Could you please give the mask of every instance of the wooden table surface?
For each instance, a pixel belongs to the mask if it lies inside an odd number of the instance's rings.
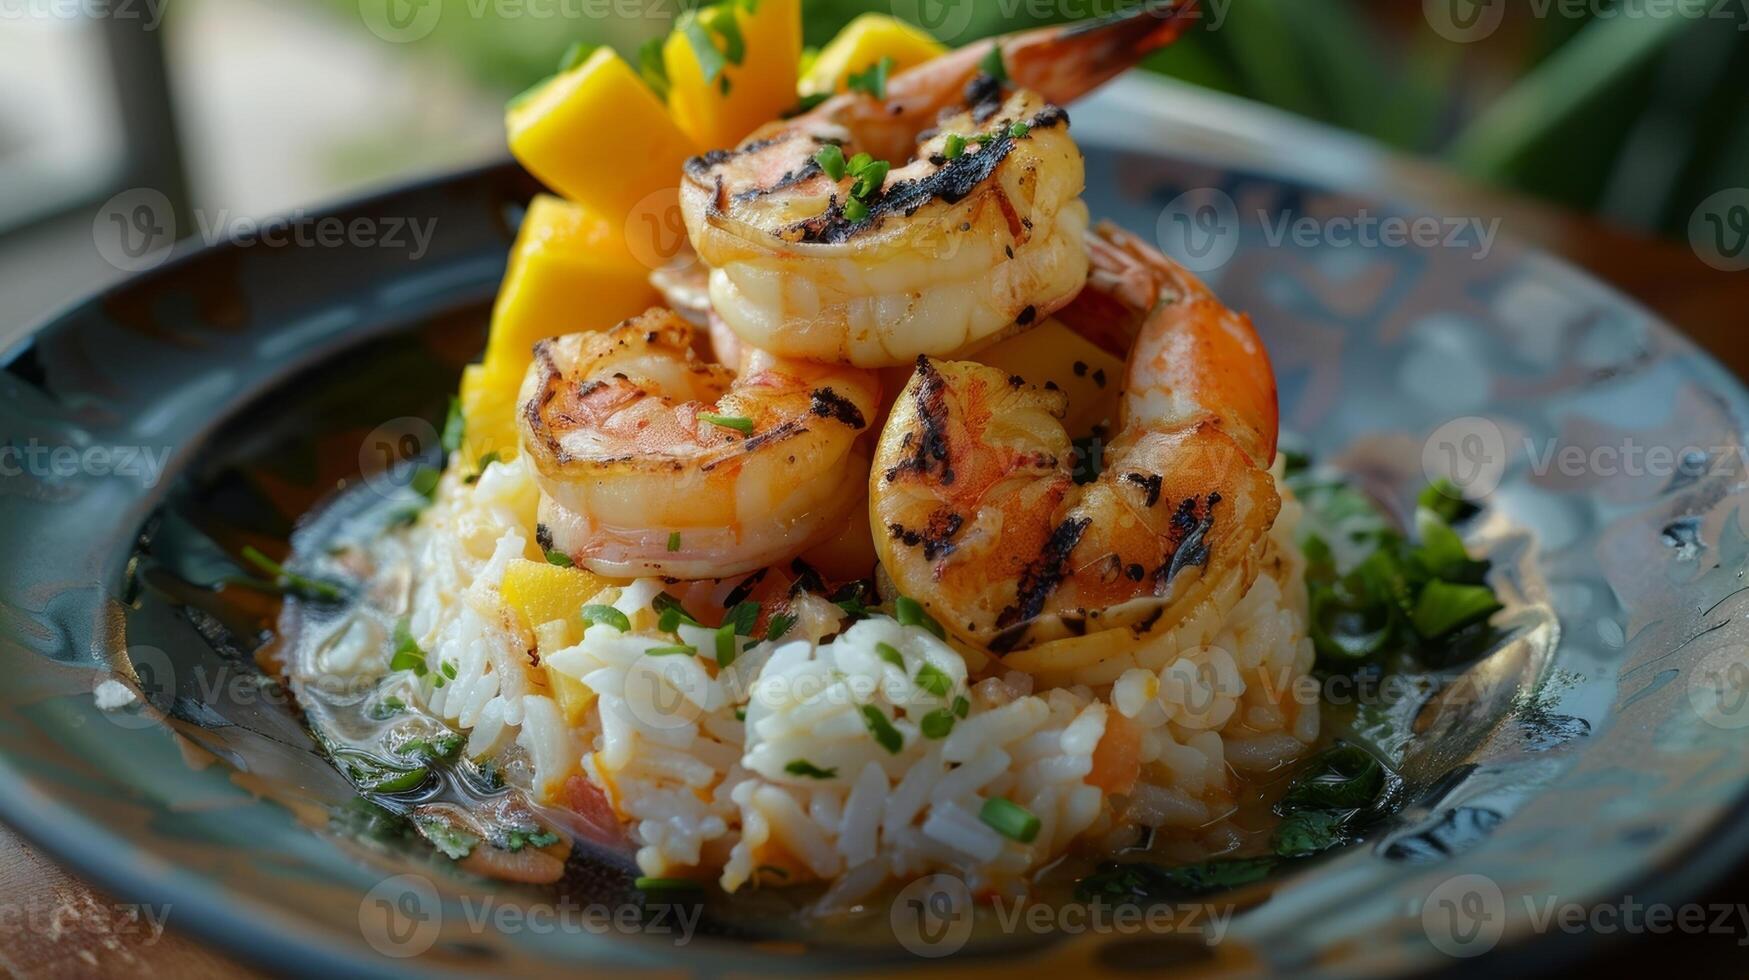
[[[1740,376],[1749,376],[1749,345],[1742,334],[1749,325],[1749,272],[1723,273],[1706,266],[1683,244],[1646,240],[1532,202],[1465,187],[1433,170],[1412,166],[1403,178],[1432,213],[1504,215],[1504,232],[1564,256],[1631,295],[1685,331]],[[21,978],[109,976],[169,977],[197,980],[254,976],[253,971],[178,934],[173,912],[163,936],[129,910],[75,880],[9,832],[0,827],[0,892],[9,908],[24,910],[23,927],[0,920],[0,973]],[[1607,951],[1612,971],[1638,966],[1650,969],[1668,965],[1675,956],[1698,975],[1741,976],[1742,952],[1732,937],[1655,937],[1621,943]],[[1742,868],[1704,900],[1737,902],[1749,896],[1749,874]]]

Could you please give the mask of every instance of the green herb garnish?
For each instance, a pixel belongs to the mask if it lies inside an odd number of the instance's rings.
[[[681,623],[696,627],[702,627],[701,623],[687,613],[679,599],[668,593],[664,592],[657,595],[652,601],[652,607],[659,615],[658,628],[665,632],[674,632]]]
[[[758,603],[748,600],[739,603],[728,612],[724,621],[724,625],[732,627],[735,635],[751,637],[760,612],[760,607]]]
[[[744,417],[726,416],[707,413],[700,413],[698,417],[703,421],[712,425],[737,431],[748,435],[753,432],[755,424],[752,419]]]
[[[870,66],[863,72],[850,74],[846,83],[851,91],[863,92],[878,100],[885,100],[887,96],[887,85],[890,74],[897,64],[894,58],[887,56]]]
[[[397,623],[394,634],[395,648],[391,657],[390,668],[393,672],[412,671],[418,678],[428,675],[427,655],[410,632],[410,623],[406,618]]]
[[[903,748],[903,736],[880,709],[873,705],[864,705],[861,710],[865,721],[865,725],[878,744],[891,754],[898,754]]]
[[[778,614],[771,617],[768,623],[764,642],[774,642],[780,639],[792,629],[798,620],[796,616],[788,614]]]
[[[315,603],[336,604],[344,601],[347,594],[345,589],[336,583],[303,575],[289,570],[283,565],[274,561],[253,546],[244,546],[241,553],[244,559],[271,577],[270,587],[276,591]],[[247,583],[259,585],[263,583]]]
[[[822,780],[836,779],[837,775],[837,768],[822,769],[805,760],[798,759],[786,764],[785,771],[790,774],[801,777]]]
[[[902,669],[906,666],[903,657],[899,650],[889,644],[883,642],[876,644],[875,649],[878,656],[885,662]]]
[[[924,691],[937,697],[946,697],[952,687],[952,680],[948,675],[931,664],[925,663],[919,670],[915,678],[916,685]]]
[[[952,711],[944,708],[932,711],[923,716],[919,724],[920,730],[924,737],[931,740],[937,740],[947,737],[952,731],[957,719]]]
[[[570,568],[574,567],[574,562],[572,558],[564,552],[556,550],[548,550],[546,553],[546,559],[548,563],[554,566],[566,568]]]
[[[979,66],[981,72],[1001,82],[1009,82],[1009,75],[1000,45],[993,45],[991,51],[980,61]]]
[[[671,553],[680,552],[682,545],[682,537],[679,531],[671,532],[666,544],[666,550]]]
[[[611,605],[591,604],[583,607],[581,612],[582,618],[586,623],[608,626],[622,633],[629,632],[632,626],[626,614]]]
[[[841,147],[835,144],[826,144],[813,156],[823,172],[834,181],[842,180],[846,174],[846,160]]]
[[[1009,839],[1022,843],[1030,843],[1036,838],[1041,826],[1041,821],[1037,816],[1024,808],[1004,798],[994,797],[985,802],[979,814],[981,821]]]
[[[726,668],[732,665],[738,656],[738,645],[735,627],[733,623],[726,623],[717,630],[715,638],[715,646],[716,662],[720,668]]]
[[[943,627],[932,617],[927,612],[921,603],[909,597],[901,596],[895,600],[895,620],[902,625],[922,627],[940,639],[946,640],[946,633]]]
[[[963,156],[967,146],[967,141],[965,137],[957,133],[947,135],[944,148],[944,157],[949,160],[954,160]]]
[[[638,66],[640,76],[661,101],[666,101],[671,87],[663,57],[664,37],[656,37],[646,40],[638,49]]]
[[[454,453],[459,451],[464,441],[465,433],[465,419],[459,397],[451,396],[441,438],[441,445],[446,453]]]
[[[645,655],[653,657],[676,656],[696,656],[698,652],[696,648],[688,645],[677,644],[651,647],[645,650]]]

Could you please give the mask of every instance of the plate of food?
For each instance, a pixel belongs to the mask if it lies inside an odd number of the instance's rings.
[[[1550,910],[1688,896],[1740,852],[1744,757],[1742,386],[1669,328],[1601,284],[1486,231],[1281,164],[1205,153],[1157,107],[1174,90],[1118,75],[1195,25],[1187,3],[1144,3],[1096,20],[947,48],[890,17],[863,18],[804,65],[796,0],[729,0],[690,14],[635,67],[608,49],[582,50],[507,110],[516,160],[335,208],[324,220],[430,220],[437,233],[418,260],[377,249],[194,248],[53,318],[7,356],[0,405],[15,454],[0,531],[9,684],[0,696],[0,817],[95,881],[248,958],[288,972],[554,974],[582,968],[809,973],[876,968],[1413,974],[1484,956],[1508,965],[1571,951]],[[1330,232],[1366,225],[1439,231],[1392,240]]]

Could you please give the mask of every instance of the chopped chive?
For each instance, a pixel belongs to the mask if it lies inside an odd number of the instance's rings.
[[[591,604],[583,606],[582,617],[586,623],[609,626],[622,633],[629,632],[631,628],[630,620],[623,612],[612,606],[608,605]]]
[[[752,419],[744,417],[726,416],[708,413],[700,413],[698,417],[705,422],[720,427],[730,429],[746,434],[751,434],[756,424]]]
[[[963,719],[968,716],[971,704],[968,698],[962,695],[955,698],[952,707],[952,711],[956,717]]]
[[[444,662],[440,669],[441,674],[446,678],[450,680],[456,680],[458,673],[458,668],[451,662]]]
[[[846,220],[854,223],[863,221],[868,218],[870,212],[868,206],[860,200],[853,198],[846,201],[842,208],[843,215]]]
[[[671,553],[680,551],[682,544],[682,535],[677,531],[671,533],[668,539],[666,547],[667,551]]]
[[[964,155],[967,145],[967,141],[965,137],[957,133],[948,135],[944,149],[944,156],[949,160],[957,159]]]
[[[403,618],[397,625],[394,634],[395,648],[390,665],[391,671],[397,672],[411,670],[416,676],[423,677],[429,672],[426,654],[410,631],[410,622]]]
[[[739,603],[729,611],[724,621],[724,625],[733,627],[735,635],[752,637],[754,627],[757,621],[760,610],[759,604],[750,600]]]
[[[253,546],[245,546],[242,550],[242,556],[247,561],[272,577],[272,587],[286,593],[309,601],[323,603],[338,603],[345,599],[345,590],[335,583],[313,578],[292,572],[283,565],[274,561]]]
[[[937,740],[947,737],[951,732],[956,722],[956,718],[952,711],[944,708],[931,711],[920,720],[920,730],[924,737],[931,740]]]
[[[652,607],[659,615],[658,628],[665,632],[673,632],[681,623],[696,627],[703,626],[686,611],[679,600],[671,594],[664,592],[657,595],[652,602]]]
[[[451,396],[441,439],[442,448],[448,453],[455,453],[461,448],[465,434],[465,419],[459,397]]]
[[[903,736],[880,709],[873,705],[865,705],[861,708],[867,728],[878,744],[891,754],[898,754],[903,748]]]
[[[638,53],[639,74],[660,100],[667,100],[670,88],[670,81],[667,74],[662,51],[665,37],[654,37],[644,42],[640,47]]]
[[[835,181],[842,180],[846,174],[846,161],[841,147],[835,144],[829,144],[824,146],[816,153],[814,158],[825,174]]]
[[[878,656],[886,662],[902,669],[905,665],[902,655],[898,649],[886,643],[877,643],[875,648]]]
[[[765,638],[765,642],[775,642],[788,633],[798,620],[794,615],[786,614],[779,614],[771,617],[768,623]]]
[[[925,663],[919,670],[915,679],[916,685],[921,689],[937,697],[945,697],[951,689],[952,681],[949,676],[931,664]]]
[[[1010,126],[1009,135],[1017,139],[1026,137],[1030,132],[1030,125],[1025,122],[1021,122],[1017,121]]]
[[[746,708],[737,708],[734,713],[736,720],[744,722],[746,718]]]
[[[634,882],[634,889],[644,892],[663,891],[696,891],[701,889],[700,885],[691,879],[667,877],[637,877]]]
[[[653,657],[676,656],[696,656],[698,651],[692,646],[680,644],[652,647],[645,651],[645,655]]]
[[[991,50],[980,63],[979,67],[982,72],[1002,82],[1009,81],[1009,75],[1005,62],[1003,53],[999,45],[993,45]]]
[[[413,490],[421,496],[430,501],[434,498],[441,479],[441,472],[432,466],[420,466],[414,471],[408,485]]]
[[[716,662],[720,668],[726,668],[732,665],[738,656],[738,646],[734,623],[726,623],[716,631],[715,644]]]
[[[546,560],[551,565],[566,568],[574,567],[574,562],[570,556],[561,551],[555,550],[549,550],[546,554]]]
[[[863,92],[878,100],[885,100],[887,96],[887,83],[890,74],[897,64],[894,58],[887,55],[861,73],[850,73],[847,79],[848,90]]]
[[[797,759],[787,764],[784,769],[789,774],[807,778],[823,780],[837,778],[837,768],[822,769],[805,760]]]
[[[996,797],[986,801],[980,812],[980,820],[1004,836],[1021,843],[1030,843],[1037,837],[1041,824],[1038,817],[1026,809],[1004,798]]]
[[[946,640],[946,633],[942,626],[928,614],[921,603],[911,597],[899,596],[895,602],[895,620],[905,626],[918,626],[927,630],[940,639]]]

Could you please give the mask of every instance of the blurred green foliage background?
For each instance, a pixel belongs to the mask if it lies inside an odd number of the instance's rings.
[[[1635,228],[1680,236],[1694,207],[1715,190],[1749,183],[1749,0],[1204,0],[1204,26],[1146,65],[1153,71],[1267,104],[1365,135],[1405,152],[1434,157],[1471,178],[1531,194]],[[481,82],[512,94],[547,74],[566,47],[577,40],[612,44],[629,55],[690,0],[653,0],[635,5],[649,16],[556,21],[525,17],[481,18],[479,0],[441,0],[470,15],[449,17],[426,43],[461,62]],[[929,3],[934,11],[969,3],[971,24],[959,40],[1101,13],[1136,0],[805,0],[807,43],[820,45],[860,12],[907,13]],[[1474,42],[1454,40],[1433,25],[1492,15],[1499,27]],[[355,22],[357,0],[319,0]]]

